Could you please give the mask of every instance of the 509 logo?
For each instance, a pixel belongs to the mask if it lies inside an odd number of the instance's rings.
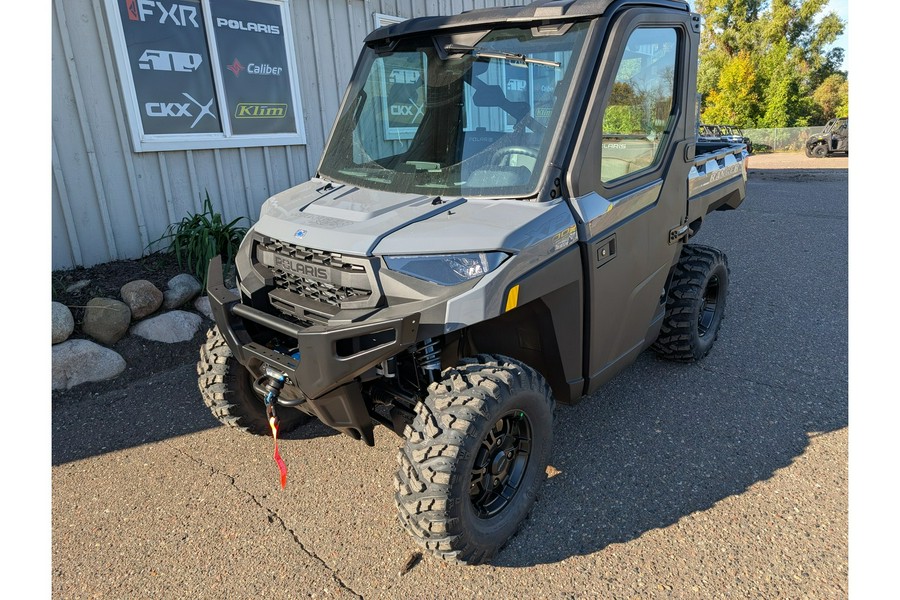
[[[179,118],[184,117],[195,118],[190,127],[192,130],[202,118],[207,115],[215,120],[217,119],[216,115],[212,113],[211,108],[215,98],[211,98],[208,102],[204,104],[198,101],[189,94],[182,92],[182,96],[188,99],[189,103],[171,102],[149,102],[145,103],[145,113],[148,117],[161,118]],[[196,106],[198,110],[194,110],[192,104]]]
[[[144,22],[158,18],[158,23],[163,24],[170,23],[180,27],[190,26],[194,28],[200,28],[197,19],[197,10],[195,6],[173,2],[166,3],[156,0],[125,0],[126,9],[129,20]]]
[[[238,103],[235,110],[234,117],[238,119],[249,118],[275,118],[279,119],[284,118],[287,114],[287,104],[281,103]]]
[[[144,70],[186,72],[192,72],[197,70],[202,62],[201,54],[159,50],[146,49],[138,61],[139,69]]]

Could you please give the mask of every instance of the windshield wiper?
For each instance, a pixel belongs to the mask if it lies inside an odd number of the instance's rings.
[[[527,67],[527,64],[536,64],[550,67],[559,68],[560,62],[541,59],[530,58],[522,54],[485,50],[470,46],[450,43],[443,47],[445,52],[455,54],[470,54],[477,58],[490,58],[509,61],[514,66]]]

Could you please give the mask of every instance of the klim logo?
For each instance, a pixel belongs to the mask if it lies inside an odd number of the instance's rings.
[[[238,103],[234,115],[235,118],[284,118],[287,113],[287,104],[261,103]]]
[[[147,49],[144,52],[138,61],[139,68],[142,70],[192,72],[196,71],[202,63],[202,58],[200,54]]]
[[[127,13],[129,20],[145,22],[156,20],[161,24],[171,24],[182,27],[189,26],[199,29],[199,23],[197,19],[197,8],[191,5],[181,4],[174,2],[165,3],[157,0],[125,0]]]
[[[281,31],[280,26],[254,22],[246,22],[238,20],[218,17],[216,20],[217,27],[226,27],[235,30],[263,33],[275,35],[280,35]]]
[[[211,111],[211,107],[215,99],[210,99],[206,104],[202,104],[187,93],[181,94],[190,101],[190,103],[168,102],[151,102],[145,103],[145,112],[148,117],[161,118],[195,117],[190,127],[192,130],[202,118],[207,115],[214,119],[218,118]],[[199,109],[196,113],[192,112],[191,103]]]
[[[250,62],[245,68],[236,57],[231,64],[226,65],[226,68],[232,72],[237,78],[243,70],[246,70],[248,74],[254,75],[273,76],[280,76],[283,70],[283,67],[274,67],[266,63],[260,64]]]

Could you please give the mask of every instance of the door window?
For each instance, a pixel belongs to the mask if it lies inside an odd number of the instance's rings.
[[[638,28],[630,36],[616,74],[602,122],[603,141],[601,159],[601,181],[605,183],[617,180],[657,165],[674,117],[674,101],[676,65],[678,50],[678,38],[674,28]]]

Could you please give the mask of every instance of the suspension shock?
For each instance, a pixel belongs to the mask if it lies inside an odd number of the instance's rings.
[[[418,343],[413,352],[417,367],[423,373],[427,379],[429,384],[439,379],[441,370],[441,343],[439,339],[435,338],[428,338]]]

